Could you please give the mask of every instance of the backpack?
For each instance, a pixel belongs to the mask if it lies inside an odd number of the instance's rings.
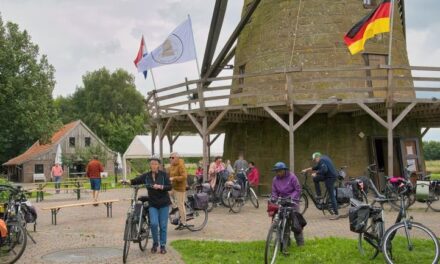
[[[358,233],[362,233],[366,230],[369,217],[370,217],[370,205],[367,205],[363,204],[363,205],[352,207],[349,210],[349,216],[350,230],[353,232]]]

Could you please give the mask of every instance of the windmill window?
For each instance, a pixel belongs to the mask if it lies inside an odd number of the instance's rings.
[[[363,2],[363,4],[364,8],[369,9],[375,8],[377,5],[376,0],[362,0]]]
[[[88,147],[91,145],[91,138],[89,137],[85,137],[85,146]]]
[[[69,146],[71,147],[75,147],[75,137],[69,137]]]
[[[244,75],[245,73],[246,68],[246,64],[242,64],[244,65],[239,66],[239,75]],[[244,83],[244,77],[240,77],[238,80],[238,84],[241,85],[245,84]]]

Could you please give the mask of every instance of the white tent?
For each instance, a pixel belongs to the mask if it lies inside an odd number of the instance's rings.
[[[126,161],[128,159],[133,159],[148,158],[152,156],[151,135],[137,135],[132,141],[123,156],[124,180],[126,177],[127,170]],[[193,136],[179,136],[175,143],[173,145],[173,152],[178,152],[181,157],[203,157],[203,142],[201,137],[197,135]],[[222,156],[223,152],[224,134],[221,134],[218,138],[210,147],[210,156]],[[167,158],[170,154],[170,146],[167,138],[163,138],[163,156]],[[159,138],[157,137],[154,144],[155,155],[159,156]]]

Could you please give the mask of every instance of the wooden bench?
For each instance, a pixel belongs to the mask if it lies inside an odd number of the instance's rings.
[[[59,205],[48,207],[42,208],[42,210],[51,210],[52,222],[53,225],[57,225],[57,215],[58,213],[62,208],[81,207],[88,205],[103,204],[106,206],[107,210],[107,217],[112,217],[112,205],[114,202],[118,202],[120,200],[114,199],[112,200],[103,200],[95,202],[86,202],[82,203],[70,204]]]
[[[46,178],[44,173],[34,173],[33,176],[33,181],[35,184],[35,181],[42,181],[46,182]]]

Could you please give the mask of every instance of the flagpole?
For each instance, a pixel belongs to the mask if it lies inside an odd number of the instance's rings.
[[[388,66],[391,66],[392,62],[392,44],[393,36],[394,12],[394,0],[391,0],[391,4],[390,19],[390,35],[389,42],[388,59]]]
[[[188,18],[190,23],[192,36],[194,45],[193,44],[194,50],[194,52],[196,60],[197,69],[199,78],[201,78],[200,68],[199,65],[198,58],[195,45],[194,33],[193,30],[191,18],[189,14],[188,13]]]
[[[151,67],[150,70],[151,74],[154,87],[155,90],[157,90],[156,84],[153,72],[153,70]],[[148,49],[145,39],[144,42],[147,53],[148,55]]]

